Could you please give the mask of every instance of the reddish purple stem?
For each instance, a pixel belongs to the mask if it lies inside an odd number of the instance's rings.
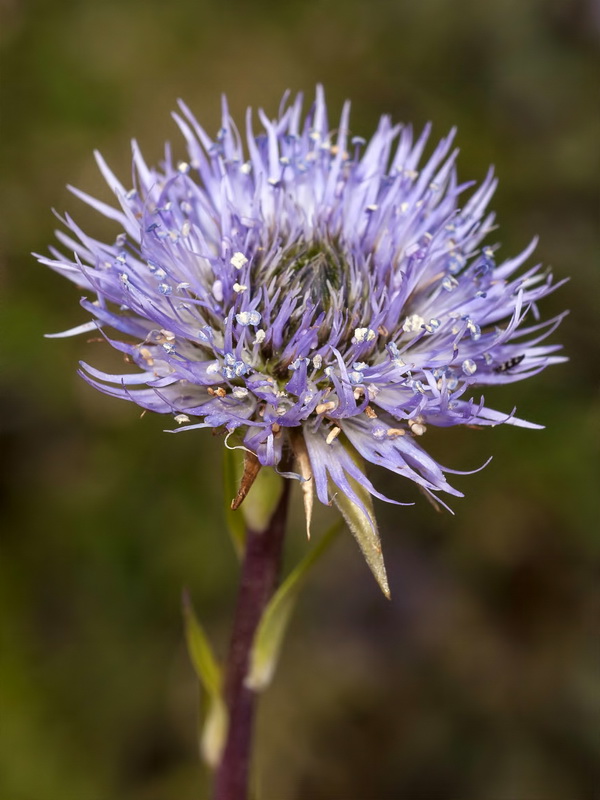
[[[277,586],[280,570],[290,488],[290,481],[285,479],[282,494],[267,527],[262,531],[248,530],[231,641],[225,675],[225,697],[229,714],[228,734],[221,762],[216,772],[214,800],[247,800],[250,769],[252,736],[256,702],[256,694],[244,685],[249,663],[249,657],[255,633],[263,613]]]

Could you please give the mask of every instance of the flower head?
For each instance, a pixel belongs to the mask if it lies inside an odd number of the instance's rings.
[[[368,494],[380,496],[364,473],[364,459],[413,480],[428,493],[461,494],[446,481],[446,471],[422,446],[432,426],[513,424],[537,427],[486,406],[473,389],[478,386],[519,381],[558,361],[557,347],[539,344],[560,321],[538,322],[536,302],[554,288],[549,274],[534,266],[517,275],[536,243],[516,257],[497,263],[496,246],[483,244],[495,218],[485,210],[497,184],[491,170],[479,188],[457,182],[453,131],[423,160],[429,127],[414,141],[411,128],[395,125],[384,115],[370,142],[350,134],[348,103],[332,131],[322,90],[318,87],[315,104],[304,117],[301,97],[284,102],[274,121],[259,110],[262,131],[256,134],[250,109],[242,137],[223,102],[222,128],[212,140],[183,103],[174,117],[187,143],[187,161],[175,163],[168,148],[160,168],[149,167],[133,143],[133,188],[122,185],[98,153],[97,162],[118,203],[114,208],[73,188],[75,195],[118,224],[121,230],[113,243],[95,241],[68,216],[58,237],[70,254],[38,258],[88,292],[80,304],[94,319],[71,332],[101,328],[108,341],[137,365],[138,371],[113,376],[82,363],[82,374],[93,387],[160,413],[173,414],[183,430],[205,427],[225,429],[264,466],[279,467],[285,452],[293,450],[310,505],[313,488],[322,503],[341,497],[374,528]],[[372,545],[371,567],[379,544],[375,535]],[[126,337],[110,338],[110,328]]]

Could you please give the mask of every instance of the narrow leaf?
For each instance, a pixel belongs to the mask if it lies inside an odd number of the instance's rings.
[[[228,721],[226,705],[221,692],[222,679],[221,672],[207,637],[194,612],[188,593],[183,593],[183,607],[186,637],[189,655],[196,674],[207,695],[207,707],[204,722],[202,726],[200,741],[201,752],[204,759],[211,767],[215,767],[219,762],[226,736]]]
[[[236,497],[242,472],[242,458],[240,451],[224,448],[223,474],[225,507],[225,517],[234,548],[238,557],[242,557],[245,545],[246,529],[245,521],[241,512],[232,508],[232,499]]]
[[[184,590],[183,597],[183,604],[186,638],[190,657],[196,673],[209,695],[220,693],[221,687],[221,671],[212,651],[211,646],[203,629],[194,612],[188,592]]]
[[[362,509],[334,486],[330,487],[332,496],[360,547],[366,561],[385,596],[390,599],[390,592],[381,547],[379,534],[370,493],[352,477],[347,474],[347,479],[356,495],[361,501],[365,510]]]
[[[251,651],[249,672],[245,682],[247,687],[255,691],[261,691],[269,685],[276,668],[284,636],[301,588],[311,568],[324,555],[342,526],[339,520],[327,531],[316,545],[311,548],[278,589],[264,612],[256,633]]]
[[[200,740],[200,751],[203,759],[210,768],[215,769],[220,762],[227,735],[228,721],[228,714],[226,706],[222,698],[215,698],[209,696],[204,724],[202,728]]]

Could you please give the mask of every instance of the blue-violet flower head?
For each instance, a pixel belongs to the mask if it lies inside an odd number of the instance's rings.
[[[133,142],[133,188],[122,185],[98,153],[97,162],[117,201],[116,208],[73,188],[78,197],[121,227],[115,242],[101,243],[84,232],[69,215],[63,221],[68,231],[56,234],[70,255],[55,251],[39,260],[70,279],[87,293],[80,303],[94,320],[62,335],[101,329],[109,342],[140,369],[132,374],[106,374],[83,362],[82,375],[94,387],[155,412],[174,415],[181,431],[204,427],[225,430],[227,445],[247,448],[260,465],[281,468],[293,452],[310,514],[313,490],[323,504],[340,497],[374,529],[371,542],[354,529],[372,568],[386,589],[382,564],[377,566],[378,539],[370,507],[370,493],[382,498],[364,473],[364,461],[380,465],[417,483],[427,493],[461,494],[446,481],[447,471],[422,446],[429,427],[461,425],[534,425],[488,407],[472,390],[481,385],[513,383],[561,360],[557,346],[540,344],[561,319],[539,322],[536,303],[554,288],[551,275],[534,266],[516,274],[535,246],[535,241],[518,256],[497,263],[496,246],[483,243],[495,219],[486,209],[497,183],[491,170],[479,188],[457,182],[453,130],[424,162],[422,156],[429,134],[429,126],[414,141],[412,130],[382,117],[370,142],[350,134],[348,102],[332,132],[321,87],[311,110],[303,117],[301,95],[289,104],[287,95],[275,120],[258,111],[263,130],[256,134],[249,109],[243,137],[223,104],[222,128],[212,140],[183,102],[174,117],[188,146],[186,161],[174,162],[168,146],[160,168],[149,167]],[[110,338],[110,328],[126,337]]]

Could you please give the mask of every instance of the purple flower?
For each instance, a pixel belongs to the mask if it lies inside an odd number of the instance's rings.
[[[83,363],[81,374],[93,387],[159,413],[173,414],[183,430],[205,427],[225,429],[229,446],[244,446],[265,466],[279,467],[285,452],[294,449],[302,482],[310,484],[323,504],[338,493],[364,513],[369,493],[381,497],[364,473],[363,459],[413,480],[427,493],[461,494],[446,481],[447,471],[422,447],[430,427],[473,424],[537,426],[486,406],[474,387],[518,381],[564,359],[554,354],[560,346],[540,344],[561,321],[538,322],[537,301],[554,289],[551,276],[537,265],[517,274],[536,242],[516,257],[496,263],[497,246],[483,244],[495,218],[485,210],[497,184],[491,170],[479,188],[457,181],[453,132],[440,142],[427,161],[422,158],[430,127],[414,141],[411,128],[382,117],[370,142],[350,135],[348,102],[337,124],[330,128],[323,92],[319,86],[313,108],[303,117],[301,95],[290,104],[286,95],[276,120],[259,111],[262,132],[256,134],[249,109],[244,138],[231,118],[224,99],[221,131],[212,140],[183,103],[174,117],[187,144],[187,161],[174,163],[169,147],[159,168],[149,167],[133,143],[133,188],[121,184],[98,153],[98,165],[117,201],[115,208],[74,189],[76,196],[115,222],[121,230],[113,243],[101,243],[84,232],[68,215],[58,237],[70,255],[51,250],[52,257],[37,257],[87,291],[80,303],[94,320],[62,335],[100,328],[109,342],[140,369],[126,374],[107,374]],[[111,339],[110,328],[125,336]]]

